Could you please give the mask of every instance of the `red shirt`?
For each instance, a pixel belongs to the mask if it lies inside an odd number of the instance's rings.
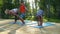
[[[23,5],[20,6],[20,11],[21,13],[25,13],[25,6]]]

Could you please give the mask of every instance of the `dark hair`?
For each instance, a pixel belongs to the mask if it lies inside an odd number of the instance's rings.
[[[38,8],[44,10],[43,7]]]
[[[21,0],[21,3],[25,3],[23,2],[25,1]]]

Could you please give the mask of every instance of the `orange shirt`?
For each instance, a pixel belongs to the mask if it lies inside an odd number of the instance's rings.
[[[21,13],[25,13],[25,6],[23,5],[20,6],[20,11]]]

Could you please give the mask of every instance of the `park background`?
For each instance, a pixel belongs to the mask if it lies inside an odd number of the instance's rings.
[[[26,15],[25,20],[36,20],[36,15],[37,11],[41,6],[43,8],[44,12],[43,20],[45,21],[49,21],[59,23],[60,21],[60,0],[23,0],[25,4],[25,5],[29,11],[26,12]],[[0,0],[0,19],[14,19],[14,16],[7,15],[4,13],[5,9],[8,9],[19,8],[20,4],[22,0]],[[20,14],[19,13],[19,15],[20,15]]]

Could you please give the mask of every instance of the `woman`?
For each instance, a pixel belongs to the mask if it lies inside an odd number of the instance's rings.
[[[23,19],[19,17],[18,13],[18,9],[16,8],[11,10],[7,9],[6,8],[5,13],[11,15],[15,16],[15,20],[14,25],[16,23],[17,19],[18,16],[19,20],[21,20],[24,25],[25,23]]]

